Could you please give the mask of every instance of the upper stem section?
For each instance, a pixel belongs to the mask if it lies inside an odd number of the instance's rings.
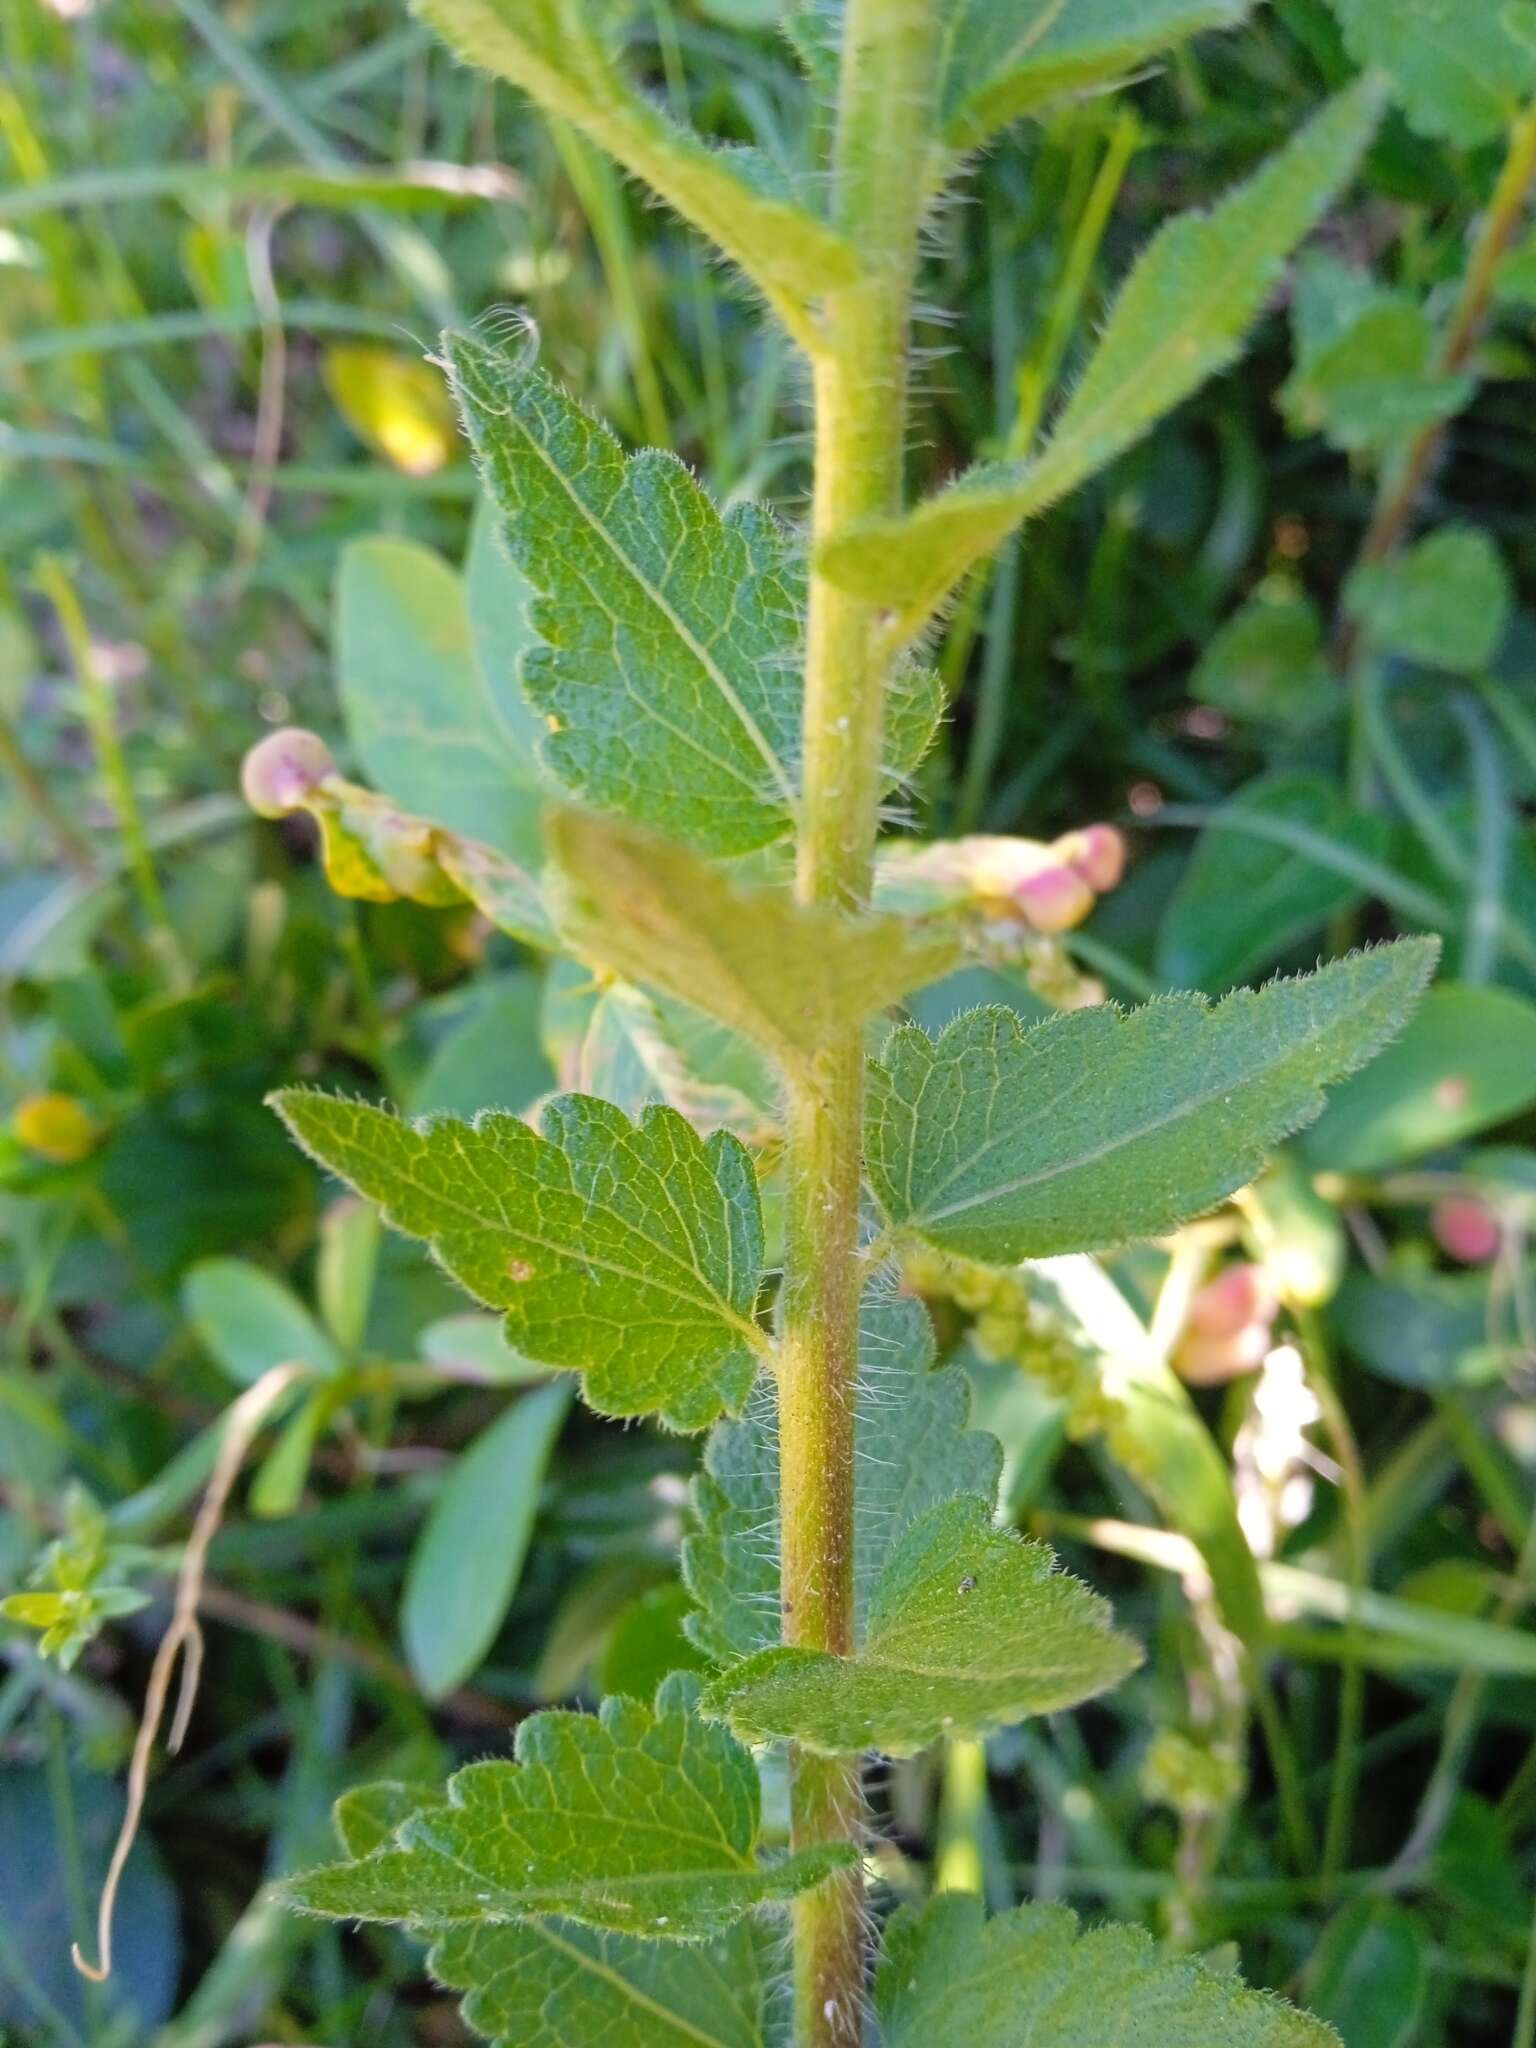
[[[813,536],[816,541],[844,525],[899,510],[902,498],[910,357],[911,305],[927,186],[928,147],[934,124],[938,41],[937,0],[849,0],[845,18],[842,87],[833,169],[833,226],[859,253],[860,277],[825,298],[813,356],[817,425]],[[881,743],[888,666],[877,648],[876,610],[814,577],[808,627],[804,787],[805,820],[800,849],[799,886],[803,899],[861,905],[868,896],[878,815]]]

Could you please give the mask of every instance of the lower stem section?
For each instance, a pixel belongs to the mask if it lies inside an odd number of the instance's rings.
[[[796,1900],[793,1911],[795,2018],[795,2042],[821,2048],[859,2048],[863,2039],[866,1991],[865,1914],[862,1871],[857,1866]],[[858,1758],[826,1758],[799,1751],[792,1756],[792,1812],[796,1847],[818,1841],[858,1839],[863,1825],[864,1807],[861,1766]]]
[[[788,1643],[846,1656],[854,1650],[854,1492],[859,1300],[863,1272],[858,1246],[862,1045],[857,1035],[825,1050],[796,1089],[791,1108],[785,1274],[779,1364],[782,1633]],[[794,1912],[796,2042],[799,2048],[857,2048],[862,2038],[866,1967],[862,1873],[856,1867],[796,1901]],[[796,1848],[863,1837],[864,1812],[859,1758],[828,1758],[796,1750],[791,1757],[793,1841]]]

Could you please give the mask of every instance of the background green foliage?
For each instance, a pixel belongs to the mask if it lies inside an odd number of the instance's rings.
[[[432,1787],[546,1706],[637,1696],[720,1648],[761,1649],[771,1417],[750,1410],[700,1476],[698,1443],[572,1410],[537,1331],[523,1356],[410,1244],[305,1167],[262,1097],[312,1083],[415,1113],[527,1109],[558,1086],[690,1110],[752,1142],[776,1106],[757,1055],[659,991],[605,990],[504,935],[541,929],[515,878],[536,851],[536,718],[506,679],[529,639],[516,572],[494,547],[439,373],[420,358],[439,327],[515,304],[535,320],[549,434],[582,432],[558,384],[638,447],[681,456],[728,512],[696,576],[759,579],[751,658],[784,659],[778,537],[752,506],[799,518],[806,485],[802,370],[778,332],[569,128],[546,128],[391,3],[0,0],[0,1090],[0,1575],[21,1597],[0,1644],[0,2025],[22,2042],[443,2041],[459,2023],[406,1937],[294,1918],[262,1886],[327,1854],[330,1798],[366,1777]],[[879,1993],[888,2039],[915,2043],[986,1944],[1053,1955],[1055,1968],[1199,2003],[1204,1979],[1038,1906],[979,1927],[962,1901],[918,1910],[935,1868],[1004,1908],[1042,1897],[1135,1922],[1306,2002],[1359,2048],[1492,2048],[1509,2040],[1527,1955],[1536,1822],[1536,1657],[1528,1627],[1536,1413],[1536,1301],[1527,1239],[1536,1185],[1536,641],[1530,508],[1536,251],[1516,188],[1510,243],[1478,270],[1536,53],[1525,0],[1276,0],[1243,28],[1192,42],[1122,96],[1051,105],[1095,52],[1061,37],[950,108],[956,144],[995,138],[928,242],[926,360],[911,468],[928,491],[980,456],[983,474],[945,503],[967,560],[994,509],[1036,511],[1028,541],[969,574],[933,654],[949,709],[899,813],[919,835],[1061,832],[1100,815],[1130,827],[1132,869],[1068,945],[1118,998],[1228,988],[1394,932],[1440,934],[1448,966],[1417,1020],[1221,1223],[1152,1251],[1014,1288],[939,1255],[913,1276],[939,1311],[942,1368],[923,1403],[1002,1439],[1009,1510],[1042,1528],[1148,1652],[1142,1672],[1097,1706],[993,1738],[979,1778],[961,1753],[896,1764],[876,1789],[885,1903],[910,1899]],[[1230,193],[1365,64],[1385,65],[1394,97],[1360,177],[1285,280],[1242,211],[1164,245],[1136,288],[1175,306],[1195,233],[1220,255],[1235,325],[1267,306],[1250,353],[1146,439],[1076,373],[1137,253],[1172,213]],[[177,1546],[232,1396],[284,1359],[304,1364],[210,1559],[208,1667],[187,1746],[156,1772],[122,1907],[117,1975],[99,1992],[72,1975],[60,1930],[86,1931]],[[772,2038],[777,1962],[750,1925],[676,1956],[558,1921],[451,1931],[433,1961],[484,2030],[535,2041],[568,1975],[647,1969],[659,2004],[745,2048]],[[766,0],[641,0],[625,13],[631,60],[659,103],[794,178],[824,117]],[[348,772],[512,864],[444,872],[365,799],[327,829],[368,888],[344,902],[325,886],[307,823],[257,824],[233,793],[240,755],[265,728],[320,729]],[[1186,1332],[1171,1372],[1134,1334],[1233,1256],[1262,1262],[1286,1314]],[[915,1465],[912,1331],[873,1327],[868,1385],[896,1470]],[[1040,1021],[1022,979],[972,967],[912,999],[927,1033],[979,1000]],[[1306,1352],[1323,1415],[1236,1366],[1250,1330]],[[651,455],[616,484],[643,533],[693,484]],[[956,1487],[870,1498],[860,1538],[881,1554]],[[1251,1680],[1263,1741],[1233,1732],[1234,1673],[1266,1612],[1283,1655]],[[773,1048],[789,1041],[771,981],[725,1019]],[[698,1183],[756,1244],[726,1140]],[[703,778],[695,845],[745,847]],[[884,994],[913,985],[875,927],[863,976]],[[892,536],[874,536],[848,574],[907,574]],[[737,1329],[698,1345],[707,1414]],[[1225,27],[1238,6],[1169,3],[1182,26]],[[364,1854],[396,1820],[356,1812],[346,1846]],[[955,11],[979,78],[988,9]],[[603,872],[571,883],[601,933]],[[821,43],[810,11],[793,25],[814,78]],[[559,710],[558,658],[534,695]],[[770,1781],[762,1836],[785,1829]],[[629,764],[589,746],[593,778]]]

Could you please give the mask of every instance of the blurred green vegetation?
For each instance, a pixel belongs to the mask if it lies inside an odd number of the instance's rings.
[[[547,365],[630,442],[675,448],[724,500],[762,496],[796,519],[807,489],[803,368],[755,307],[571,132],[552,131],[384,0],[0,0],[0,1581],[43,1606],[0,1625],[0,2028],[20,2042],[198,2048],[245,2039],[443,2043],[460,2025],[405,1941],[293,1920],[260,1888],[326,1846],[329,1800],[362,1777],[426,1778],[495,1746],[534,1704],[635,1689],[689,1660],[677,1563],[694,1443],[600,1424],[531,1372],[425,1259],[319,1183],[262,1104],[273,1085],[314,1078],[420,1110],[527,1106],[594,1056],[590,990],[469,910],[337,899],[304,822],[257,822],[236,794],[240,757],[270,727],[313,726],[363,781],[434,772],[378,707],[479,686],[457,569],[471,554],[477,488],[428,353],[443,324],[526,314]],[[969,584],[937,647],[951,713],[898,822],[919,835],[1056,834],[1101,817],[1129,830],[1131,870],[1067,945],[1114,996],[1230,987],[1392,930],[1442,932],[1448,976],[1408,1034],[1239,1205],[1166,1247],[1111,1262],[1123,1307],[1190,1321],[1175,1353],[1220,1454],[1198,1468],[1255,1548],[1274,1642],[1251,1748],[1234,1721],[1232,1659],[1180,1514],[1097,1427],[1094,1376],[955,1275],[931,1275],[946,1346],[968,1360],[1017,1515],[1045,1527],[1151,1650],[1145,1674],[1083,1715],[891,1770],[876,1790],[891,1895],[921,1893],[936,1864],[1000,1902],[1060,1895],[1215,1950],[1333,2019],[1349,2048],[1491,2048],[1509,2041],[1528,1960],[1536,1833],[1536,1297],[1529,1235],[1536,1208],[1536,269],[1529,118],[1431,120],[1410,91],[1238,368]],[[979,452],[1028,449],[1135,251],[1162,220],[1240,178],[1355,70],[1325,0],[1277,0],[1242,32],[1198,41],[1124,95],[1076,103],[998,141],[932,232],[913,470],[927,489]],[[207,1666],[185,1747],[154,1770],[107,1987],[73,1974],[122,1800],[122,1773],[181,1544],[232,1398],[288,1358],[310,1374],[270,1424],[209,1557]],[[627,30],[640,75],[706,134],[811,164],[824,116],[763,0],[635,0]],[[975,969],[918,1000],[930,1025],[976,996]]]

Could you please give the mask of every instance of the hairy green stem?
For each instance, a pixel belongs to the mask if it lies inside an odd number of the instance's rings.
[[[895,511],[901,504],[912,291],[924,198],[922,139],[930,130],[937,27],[936,0],[850,0],[845,19],[843,69],[834,166],[834,222],[860,250],[861,277],[826,301],[813,357],[816,424],[815,539],[854,521]],[[783,1633],[789,1643],[847,1655],[853,1648],[854,1417],[862,1262],[859,1252],[863,1040],[856,1031],[822,1048],[810,1071],[797,1079],[791,1104],[780,1377]],[[798,848],[798,893],[803,901],[857,908],[868,900],[877,830],[888,663],[878,654],[875,610],[817,577],[810,592],[805,684],[804,797]],[[798,1901],[795,1914],[796,2039],[801,2048],[855,2048],[862,2037],[865,1975],[862,1885],[857,1871]],[[858,1832],[862,1803],[859,1760],[799,1756],[793,1761],[793,1823],[797,1847]]]

